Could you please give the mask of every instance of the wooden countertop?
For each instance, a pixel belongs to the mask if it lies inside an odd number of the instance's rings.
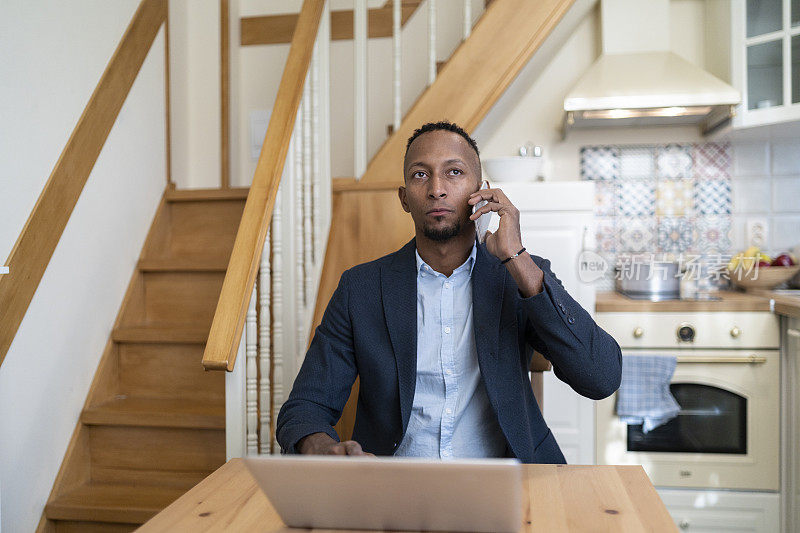
[[[520,532],[587,531],[622,531],[675,532],[677,529],[667,510],[641,466],[543,465],[525,465],[527,499],[529,503]],[[301,531],[286,527],[266,497],[260,490],[240,459],[232,459],[141,527],[140,531],[243,531],[282,532]]]
[[[758,290],[752,292],[755,294],[773,300],[775,313],[796,318],[800,318],[800,291],[797,291],[796,295],[791,295],[770,290]]]
[[[645,300],[635,300],[613,291],[605,291],[596,293],[595,312],[686,312],[709,311],[771,311],[769,297],[762,294],[749,293],[736,291],[721,291],[717,294],[722,300],[670,300],[658,302],[653,302]]]

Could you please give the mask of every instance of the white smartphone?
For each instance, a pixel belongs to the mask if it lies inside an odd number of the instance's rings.
[[[491,220],[492,213],[491,211],[480,216],[475,222],[475,227],[477,238],[479,243],[483,243],[486,231],[487,231]],[[478,209],[488,203],[485,199],[473,205],[473,214]],[[488,181],[483,180],[480,190],[488,189],[489,185]]]

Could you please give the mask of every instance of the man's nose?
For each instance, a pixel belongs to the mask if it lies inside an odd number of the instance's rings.
[[[430,198],[443,198],[447,196],[447,193],[445,187],[445,181],[438,176],[435,175],[430,178],[429,183],[429,190],[428,194]]]

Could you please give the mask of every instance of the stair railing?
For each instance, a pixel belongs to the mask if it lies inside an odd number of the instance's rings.
[[[227,452],[229,457],[271,452],[277,448],[274,439],[274,420],[283,402],[286,376],[295,374],[306,345],[329,228],[331,193],[330,159],[329,46],[330,39],[329,8],[324,0],[304,0],[297,23],[273,110],[237,234],[203,357],[203,366],[209,370],[226,370],[226,413]],[[238,357],[244,358],[244,364],[235,365]]]
[[[203,357],[203,364],[207,370],[226,370],[226,428],[228,457],[279,452],[275,435],[275,421],[304,358],[312,326],[331,217],[329,50],[331,35],[329,6],[322,0],[306,0],[297,19],[289,53],[257,167],[249,193]],[[355,0],[353,12],[354,70],[354,154],[356,177],[367,167],[367,74],[368,8],[365,0]],[[400,123],[401,37],[402,0],[393,0],[394,123]],[[429,83],[436,77],[436,2],[431,0],[427,10],[430,37],[426,65]],[[468,36],[472,26],[471,0],[464,0],[463,36]],[[246,364],[235,364],[240,357]]]
[[[167,13],[167,0],[141,0],[139,5],[60,156],[6,261],[0,274],[0,365],[7,353],[31,302],[63,232],[121,109],[162,25],[166,27]]]

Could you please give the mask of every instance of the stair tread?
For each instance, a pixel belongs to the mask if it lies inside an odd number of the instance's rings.
[[[141,342],[145,343],[149,342],[164,343],[206,343],[210,328],[205,326],[167,325],[159,324],[161,325],[147,325],[127,326],[115,328],[112,333],[113,340],[117,342]]]
[[[249,192],[249,188],[232,188],[228,189],[195,189],[173,190],[165,192],[165,199],[170,202],[189,201],[226,200],[242,200],[246,199]]]
[[[170,257],[152,257],[139,259],[138,265],[139,271],[209,271],[213,272],[217,271],[224,272],[227,268],[229,258],[223,257],[203,257],[181,256],[174,256]]]
[[[48,519],[97,521],[131,523],[143,523],[181,496],[185,491],[180,488],[151,485],[133,485],[94,483],[89,482],[65,492],[46,505],[46,514]]]
[[[225,429],[225,410],[224,401],[212,401],[197,399],[159,398],[136,396],[121,396],[107,402],[86,408],[81,415],[82,422],[89,425],[110,425],[176,427],[219,429]]]

